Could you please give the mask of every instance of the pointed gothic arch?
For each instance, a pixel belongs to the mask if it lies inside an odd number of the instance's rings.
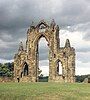
[[[56,62],[56,71],[58,75],[62,75],[63,74],[63,70],[62,61],[59,59],[57,59]]]
[[[28,76],[29,71],[29,67],[27,63],[28,62],[24,62],[22,65],[21,78],[24,76]]]
[[[25,61],[23,71],[24,76],[27,76],[28,74],[28,65]]]
[[[39,34],[39,36],[38,34],[34,40],[34,45],[36,46],[41,38],[44,37],[48,43],[49,45],[49,39],[47,35],[43,34]]]

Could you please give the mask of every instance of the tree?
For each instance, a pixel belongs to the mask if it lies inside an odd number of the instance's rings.
[[[0,62],[0,76],[1,76],[5,77],[3,76],[12,77],[13,75],[13,71],[11,70],[9,65],[12,65],[9,63],[1,64]],[[12,68],[12,67],[11,66],[11,68]]]
[[[82,82],[86,79],[84,78],[88,78],[90,75],[89,74],[87,75],[77,75],[76,78],[76,82]]]
[[[42,71],[42,69],[41,71],[39,67],[38,69],[38,73],[39,77],[40,75]]]
[[[14,71],[14,62],[9,63],[11,62],[3,64],[6,66],[7,66],[7,67],[10,71]]]
[[[40,74],[40,77],[43,77],[43,74]]]

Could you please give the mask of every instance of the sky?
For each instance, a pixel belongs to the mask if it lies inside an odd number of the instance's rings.
[[[70,40],[71,46],[73,46],[75,48],[76,52],[76,75],[89,74],[90,74],[90,0],[0,0],[0,63],[9,62],[9,61],[13,61],[14,54],[17,53],[19,42],[22,41],[25,47],[26,36],[27,38],[26,34],[27,30],[32,22],[33,21],[36,23],[34,24],[38,24],[39,21],[43,19],[47,22],[50,23],[51,20],[54,19],[57,25],[58,24],[60,28],[59,38],[60,36],[60,46],[63,47],[67,38]],[[40,47],[40,65],[44,67],[41,68],[44,69],[44,73],[48,74],[47,73],[48,65],[48,61],[46,55],[48,54],[45,46],[43,46],[43,43],[46,43],[44,39],[42,39],[40,43],[41,44]],[[43,53],[44,51],[44,55]]]

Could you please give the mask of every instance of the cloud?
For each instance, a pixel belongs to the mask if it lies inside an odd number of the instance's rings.
[[[41,19],[45,19],[49,24],[51,20],[52,19],[54,18],[56,22],[60,27],[60,45],[63,47],[65,44],[66,38],[69,38],[71,42],[71,46],[75,47],[76,51],[77,58],[76,59],[81,62],[81,67],[83,63],[88,63],[90,59],[89,54],[90,56],[90,0],[49,0],[22,0],[0,0],[0,61],[1,63],[1,59],[5,59],[2,61],[14,59],[13,58],[14,54],[16,53],[18,49],[18,45],[20,41],[23,41],[25,48],[25,42],[27,37],[26,34],[27,30],[29,27],[32,21],[34,21],[36,25]],[[44,61],[42,60],[48,59],[48,50],[47,44],[43,39],[43,41],[40,48],[40,60]],[[46,44],[44,47],[43,44]],[[84,55],[84,59],[83,57]]]
[[[13,0],[6,0],[8,1],[4,0],[2,1],[0,0],[0,25],[1,29],[12,29],[10,28],[15,29],[19,29],[23,27],[24,28],[29,26],[32,20],[35,20],[37,22],[36,20],[44,19],[48,19],[55,18],[57,23],[60,25],[70,25],[80,23],[84,23],[90,21],[89,13],[90,11],[90,5],[89,7],[90,2],[86,0],[82,0],[82,3],[81,0],[75,0],[77,1],[71,0],[73,1],[69,0],[71,1],[65,0],[42,0],[44,1],[40,0],[39,1],[37,0],[17,0],[11,1]]]
[[[12,36],[6,32],[3,33],[2,32],[0,38],[4,41],[8,41],[12,40]]]
[[[43,66],[39,68],[42,70],[41,74],[43,74],[45,76],[49,76],[49,66]]]
[[[76,75],[83,75],[90,74],[90,68],[89,65],[90,67],[90,62],[84,63],[83,63],[80,61],[76,61]]]
[[[4,63],[5,61],[5,63],[12,62],[14,61],[12,60],[0,59],[0,63]]]
[[[77,60],[83,62],[81,63],[86,63],[90,62],[90,56],[89,58],[90,54],[90,50],[89,52],[81,52],[77,53]]]
[[[39,62],[39,67],[42,71],[41,74],[45,75],[43,76],[48,76],[49,74],[49,61],[47,60],[42,60],[40,61]]]
[[[68,30],[72,32],[76,31],[84,33],[83,34],[83,38],[81,38],[87,41],[90,41],[90,33],[89,35],[90,31],[90,20],[89,22],[81,23],[77,24],[72,26],[66,27],[66,30]],[[65,28],[64,27],[64,29],[65,29]]]

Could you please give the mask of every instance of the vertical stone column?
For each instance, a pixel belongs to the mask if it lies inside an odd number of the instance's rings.
[[[63,66],[64,68],[64,81],[67,82],[68,82],[68,62],[67,58],[64,58]]]
[[[31,67],[30,65],[31,69],[30,68],[31,76],[31,80],[32,82],[36,82],[36,63],[35,59],[36,61],[35,57],[36,59],[35,52],[35,48],[32,48],[31,51]]]
[[[52,69],[53,71],[52,66],[52,59],[53,61],[52,56],[52,51],[53,50],[49,49],[49,77],[48,81],[51,82],[52,80]]]
[[[68,61],[68,82],[72,83],[75,82],[75,58],[74,54],[73,54],[69,56]]]
[[[55,40],[53,35],[52,35],[49,42],[49,82],[54,82],[55,78],[55,73],[56,75],[55,71],[56,73],[55,64],[55,59],[56,55],[55,51],[56,49],[54,48],[56,48],[55,44]]]
[[[16,72],[17,65],[16,60],[16,58],[14,58],[14,81],[16,82],[17,73]]]
[[[71,66],[72,64],[71,71],[71,83],[74,83],[75,81],[75,54],[72,55]]]

